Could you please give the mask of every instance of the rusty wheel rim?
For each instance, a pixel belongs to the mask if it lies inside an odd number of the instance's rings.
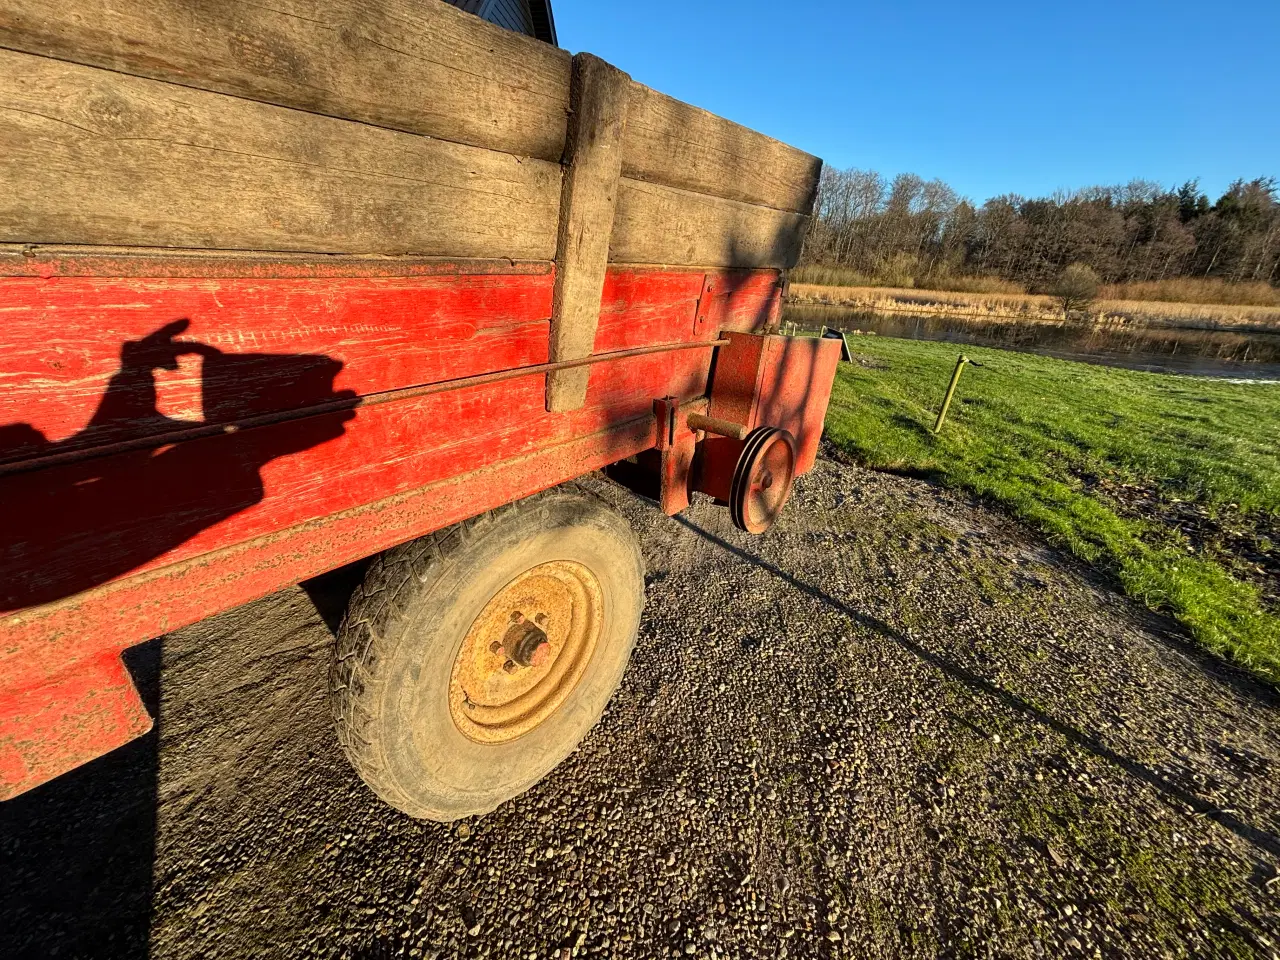
[[[779,428],[758,427],[748,435],[736,466],[731,486],[730,503],[731,516],[736,526],[749,533],[758,534],[770,528],[777,519],[789,497],[794,479],[796,458],[796,443],[790,432]]]
[[[449,708],[454,723],[465,736],[480,743],[504,743],[529,733],[551,715],[576,687],[590,661],[604,626],[603,595],[598,578],[583,564],[562,560],[539,564],[512,580],[492,597],[468,630],[454,663],[449,684]]]

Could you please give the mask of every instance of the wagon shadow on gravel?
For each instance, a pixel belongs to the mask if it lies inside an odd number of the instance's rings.
[[[0,925],[0,957],[15,958],[58,956],[144,960],[148,957],[152,915],[153,873],[157,844],[161,658],[162,638],[127,650],[123,656],[146,707],[156,722],[150,733],[27,793],[0,804],[0,898],[6,921]]]
[[[751,564],[840,614],[877,633],[969,689],[993,699],[1009,710],[1055,732],[1074,745],[1233,833],[1263,855],[1272,858],[1280,857],[1280,836],[1252,825],[1229,811],[1205,802],[1155,770],[1106,746],[1099,738],[1049,714],[1026,700],[902,634],[882,621],[850,606],[816,586],[705,529],[682,515],[672,518],[683,527],[715,546]]]
[[[1280,691],[1194,641],[1173,616],[1131,602],[1129,609],[1149,635],[1195,664],[1198,669],[1216,684],[1228,688],[1235,695],[1269,709],[1280,709]],[[1116,577],[1038,539],[1040,552],[1055,564],[1064,566],[1093,589],[1129,600]],[[941,472],[935,469],[906,466],[877,466],[875,472],[922,481],[939,488],[948,487]],[[845,467],[865,469],[857,460],[824,437],[821,448],[822,456]],[[911,428],[927,434],[928,426],[916,420]]]

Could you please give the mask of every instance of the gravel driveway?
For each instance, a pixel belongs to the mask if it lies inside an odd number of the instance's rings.
[[[736,532],[726,512],[703,502],[673,520],[602,480],[586,484],[628,516],[644,544],[649,600],[634,660],[604,719],[579,750],[535,790],[484,818],[447,826],[411,821],[375,800],[338,754],[323,694],[332,627],[353,576],[343,572],[239,608],[136,650],[130,662],[159,712],[158,733],[0,809],[0,956],[147,957],[704,957],[1278,957],[1280,948],[1280,696],[1187,647],[1172,624],[1145,612],[996,513],[923,483],[820,460],[776,529],[759,539]]]

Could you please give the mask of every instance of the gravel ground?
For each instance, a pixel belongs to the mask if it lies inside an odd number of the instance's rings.
[[[159,713],[158,733],[0,808],[0,956],[223,957],[1026,957],[1280,956],[1280,696],[1188,647],[1172,624],[1144,612],[998,514],[924,483],[824,461],[801,484],[783,522],[761,539],[737,533],[726,512],[703,502],[673,520],[600,479],[587,485],[626,514],[641,538],[648,567],[648,606],[634,660],[604,719],[578,751],[537,788],[487,817],[446,826],[412,821],[379,803],[338,753],[323,693],[333,622],[355,574],[348,570],[249,604],[135,650],[130,663]]]

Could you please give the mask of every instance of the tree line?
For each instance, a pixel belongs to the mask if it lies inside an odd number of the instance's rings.
[[[966,275],[993,276],[1043,289],[1053,283],[1070,264],[1086,264],[1106,283],[1136,283],[1188,277],[1280,284],[1280,189],[1274,176],[1236,181],[1214,202],[1192,180],[1172,190],[1142,179],[1120,186],[1097,186],[1035,199],[1009,194],[990,199],[978,208],[941,180],[926,180],[914,174],[899,174],[890,180],[873,171],[826,168],[822,172],[817,201],[805,248],[804,263],[842,266],[889,284]]]

